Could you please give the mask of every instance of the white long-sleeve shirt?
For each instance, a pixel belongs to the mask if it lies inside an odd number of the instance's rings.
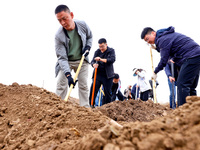
[[[137,76],[138,74],[138,84],[140,88],[140,91],[143,92],[147,91],[147,90],[151,89],[150,85],[148,81],[146,81],[145,76],[145,71],[141,71],[140,73],[139,70]]]

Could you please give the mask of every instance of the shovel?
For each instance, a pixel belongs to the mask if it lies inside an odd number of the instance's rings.
[[[78,68],[74,77],[74,82],[75,82],[77,78],[79,73],[85,57],[85,55],[86,51],[82,56],[81,60],[79,64]],[[70,86],[70,88],[64,100],[67,102],[68,99],[71,93],[72,89],[74,86],[72,83]]]
[[[104,91],[102,89],[102,84],[100,88],[99,97],[98,106],[100,106],[101,96],[102,93],[104,97],[105,96]]]
[[[174,109],[175,108],[175,104],[174,93],[174,81],[172,81],[172,108]],[[173,79],[174,77],[174,64],[175,63],[171,62],[171,72]]]
[[[156,82],[153,78],[152,80],[153,86],[153,95],[154,103],[157,103],[156,92]],[[151,60],[152,66],[152,72],[154,73],[153,61],[152,48],[150,47]]]
[[[138,86],[139,78],[138,76],[138,81],[136,85],[136,89],[135,100],[139,99],[138,98],[138,93],[137,95],[138,91]]]
[[[94,107],[94,96],[95,88],[96,80],[97,72],[97,68],[95,68],[95,72],[94,76],[93,85],[92,97],[91,102],[91,106]],[[97,61],[96,62],[97,64]]]

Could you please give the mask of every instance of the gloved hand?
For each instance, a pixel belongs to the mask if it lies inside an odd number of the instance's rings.
[[[87,50],[83,53],[85,58],[86,57],[89,55],[89,50]]]
[[[75,81],[75,83],[70,73],[66,72],[68,73],[65,74],[68,80],[68,82],[69,88],[71,84],[73,84],[73,88],[74,88],[78,80]]]
[[[86,45],[84,49],[83,48],[82,53],[85,57],[88,56],[89,52],[91,47]]]
[[[158,74],[153,73],[152,77],[151,78],[155,81],[156,81],[157,75]]]

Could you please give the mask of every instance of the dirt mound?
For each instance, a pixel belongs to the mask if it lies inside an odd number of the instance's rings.
[[[142,121],[147,122],[152,120],[156,118],[157,117],[163,116],[172,111],[169,107],[158,104],[154,104],[153,101],[149,100],[146,102],[135,100],[130,100],[126,101],[115,101],[111,103],[104,105],[100,107],[97,107],[93,110],[95,111],[99,111],[103,114],[111,118],[116,121],[124,121],[129,122]]]
[[[135,122],[124,124],[123,128],[115,128],[115,130],[109,125],[105,126],[101,131],[94,134],[87,135],[86,137],[80,140],[76,146],[71,148],[73,150],[81,150],[85,149],[96,150],[153,150],[200,150],[200,97],[187,97],[187,103],[177,109],[172,113],[164,117],[157,118],[157,119],[150,122]]]
[[[37,150],[41,149],[56,150],[120,150],[167,149],[200,149],[199,141],[200,139],[200,98],[192,99],[187,99],[188,103],[179,108],[174,111],[165,106],[155,104],[150,101],[146,102],[130,100],[122,102],[118,101],[94,109],[86,108],[78,106],[77,99],[70,98],[67,103],[59,98],[55,94],[32,85],[19,85],[16,83],[11,84],[13,85],[7,86],[0,83],[0,149],[4,150],[19,149],[30,149]],[[115,125],[111,124],[110,118],[114,119],[123,126],[118,125],[115,121],[113,121]]]
[[[11,86],[7,86],[0,84],[0,149],[27,149],[31,148],[40,149],[57,149],[68,146],[74,143],[77,139],[82,138],[86,134],[96,130],[101,127],[105,126],[106,120],[108,120],[107,116],[102,116],[100,113],[94,112],[90,109],[80,107],[75,103],[71,103],[70,100],[66,103],[54,94],[46,90],[36,87],[32,85],[18,85],[17,83],[13,83]]]

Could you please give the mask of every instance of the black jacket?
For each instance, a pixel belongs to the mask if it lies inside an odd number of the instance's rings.
[[[109,47],[107,47],[107,50],[103,53],[105,53],[104,58],[105,59],[107,59],[107,63],[105,63],[105,67],[106,73],[108,79],[111,78],[115,77],[114,76],[114,70],[113,63],[114,63],[116,58],[114,49]],[[95,57],[99,57],[100,53],[101,53],[100,49],[97,49],[94,54],[94,56],[91,62],[92,67],[93,65],[96,61],[94,59]]]

